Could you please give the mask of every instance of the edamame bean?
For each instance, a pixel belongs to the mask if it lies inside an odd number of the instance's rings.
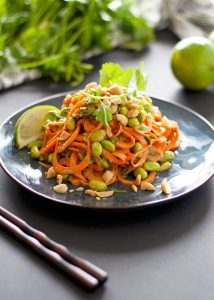
[[[27,147],[29,150],[34,146],[38,146],[36,147],[41,148],[42,143],[41,140],[36,140],[32,142],[27,145]]]
[[[103,148],[111,152],[114,152],[115,150],[115,146],[111,141],[107,140],[103,140],[102,142],[101,140],[101,144]]]
[[[88,115],[90,115],[94,114],[94,113],[96,110],[95,106],[93,105],[88,105],[86,110]]]
[[[125,96],[120,97],[121,99],[121,104],[124,105],[127,103],[127,97]]]
[[[100,86],[98,86],[96,90],[96,96],[101,96],[102,92],[102,90]]]
[[[103,129],[99,130],[93,133],[91,137],[91,141],[94,142],[99,142],[105,139],[106,135],[106,134],[105,130],[101,130]]]
[[[139,130],[143,133],[149,131],[149,127],[144,124],[143,124],[137,129]]]
[[[135,117],[133,118],[129,118],[128,121],[128,126],[130,127],[134,127],[132,128],[139,126],[139,120]]]
[[[119,109],[119,113],[125,116],[126,116],[128,112],[128,108],[125,106],[121,106]]]
[[[107,185],[103,182],[99,180],[97,180],[93,179],[95,180],[90,180],[89,183],[89,188],[96,191],[105,191],[107,189]]]
[[[70,106],[65,106],[61,109],[60,116],[64,117],[67,116],[71,108]]]
[[[143,110],[141,110],[138,117],[141,122],[143,122],[145,120],[146,116],[146,112]]]
[[[68,120],[67,124],[67,128],[71,131],[73,131],[75,128],[75,122],[74,118],[70,117]]]
[[[174,152],[170,151],[165,151],[163,155],[163,158],[161,160],[162,162],[166,161],[173,160],[175,155],[174,156]]]
[[[146,112],[150,112],[151,110],[150,106],[147,102],[144,106],[144,108]]]
[[[50,111],[45,115],[44,120],[44,122],[47,123],[55,121],[59,119],[59,115],[58,112],[54,111]]]
[[[161,165],[159,170],[160,172],[165,171],[171,168],[172,166],[173,165],[169,162],[166,162]]]
[[[100,163],[101,161],[101,165],[104,169],[108,169],[110,166],[110,165],[109,161],[105,159],[101,159]]]
[[[51,163],[53,159],[53,153],[52,153],[48,155],[48,162]]]
[[[30,154],[32,158],[39,158],[40,156],[40,152],[37,146],[33,146],[30,151]]]
[[[102,151],[102,147],[100,143],[98,142],[94,142],[92,145],[92,153],[95,157],[99,157],[101,155]]]
[[[143,165],[143,168],[147,171],[159,171],[160,167],[160,164],[156,162],[152,162],[148,161],[149,162],[145,162]]]
[[[142,150],[142,148],[143,148],[141,143],[140,142],[136,142],[134,146],[133,147],[133,152],[136,153]]]
[[[134,172],[135,177],[137,177],[139,175],[141,175],[141,179],[144,179],[148,177],[148,173],[147,172],[144,168],[140,167],[134,170]]]

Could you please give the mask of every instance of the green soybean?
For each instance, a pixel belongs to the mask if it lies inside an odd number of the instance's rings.
[[[55,121],[59,119],[59,115],[58,112],[54,111],[50,111],[45,115],[44,120],[44,122],[47,123]]]
[[[159,171],[160,169],[160,164],[156,162],[148,162],[150,161],[146,162],[143,164],[143,168],[147,171]]]
[[[48,162],[51,163],[53,159],[53,153],[52,153],[48,155]]]
[[[94,114],[94,113],[96,110],[95,106],[93,105],[88,105],[86,110],[88,115],[90,115]]]
[[[89,188],[96,191],[105,191],[107,189],[107,185],[103,182],[99,180],[90,180],[89,183]]]
[[[146,116],[146,112],[143,110],[141,110],[138,117],[141,122],[143,122],[145,120]]]
[[[96,96],[101,96],[102,95],[102,91],[101,87],[97,87],[96,90]]]
[[[173,160],[175,156],[174,153],[175,152],[169,151],[165,151],[163,155],[163,158],[161,160],[162,162],[166,161]]]
[[[101,159],[100,163],[101,161],[101,165],[104,169],[108,169],[110,166],[110,165],[109,161],[105,159]]]
[[[115,146],[111,141],[107,140],[103,140],[102,142],[101,140],[101,144],[103,148],[111,152],[114,152],[115,150]]]
[[[32,147],[37,146],[39,148],[41,148],[42,143],[41,140],[36,140],[32,142],[27,145],[27,148],[30,150]]]
[[[67,116],[71,108],[70,106],[65,106],[61,109],[60,116],[64,117]]]
[[[128,108],[125,106],[121,106],[119,109],[119,113],[125,116],[128,114]]]
[[[119,97],[121,98],[121,104],[124,105],[127,103],[127,98],[128,97],[124,96]]]
[[[76,126],[74,118],[70,117],[68,120],[67,124],[67,128],[71,131],[73,131],[75,128],[75,124]]]
[[[147,102],[144,106],[144,108],[146,112],[150,112],[151,110],[150,106]]]
[[[134,146],[133,147],[133,152],[136,153],[142,150],[142,148],[143,148],[141,143],[140,142],[136,142]]]
[[[30,154],[32,158],[39,158],[40,156],[40,152],[37,146],[33,146],[30,151]]]
[[[101,130],[103,129],[99,130],[93,133],[91,137],[91,141],[94,142],[99,142],[105,139],[106,135],[106,134],[105,130]]]
[[[129,118],[128,121],[128,126],[130,127],[134,127],[132,128],[139,126],[139,124],[140,124],[138,119],[135,117],[133,118]]]
[[[140,167],[134,170],[134,172],[135,177],[137,177],[139,175],[141,175],[141,179],[144,179],[148,177],[148,173],[147,172],[144,168]]]
[[[94,142],[92,145],[92,153],[95,157],[99,157],[101,155],[102,151],[102,147],[100,143],[98,142]]]
[[[172,167],[172,164],[170,162],[166,162],[161,165],[159,170],[160,172],[168,170]]]

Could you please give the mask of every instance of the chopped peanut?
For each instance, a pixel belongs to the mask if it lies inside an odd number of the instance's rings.
[[[88,89],[93,88],[97,88],[97,83],[96,82],[92,82],[88,84],[87,84],[85,88]]]
[[[58,184],[61,184],[63,180],[63,176],[60,174],[58,174],[56,178]]]
[[[110,125],[108,128],[107,126],[106,133],[109,138],[110,138],[114,135],[113,134],[111,130],[111,129]]]
[[[134,109],[138,108],[138,104],[135,103],[131,101],[128,101],[127,103],[127,107],[130,109]]]
[[[138,190],[136,185],[133,184],[131,187],[134,192],[138,192],[136,191]]]
[[[111,180],[112,179],[114,175],[113,172],[109,171],[111,170],[106,170],[102,177],[103,177],[104,182],[108,185]]]
[[[121,104],[121,99],[119,98],[115,98],[111,100],[111,103],[117,105]]]
[[[112,85],[109,89],[110,93],[113,95],[118,95],[123,94],[123,89],[119,86],[116,84]]]
[[[101,198],[109,197],[113,195],[114,191],[110,190],[108,191],[96,192],[96,195]]]
[[[91,195],[92,196],[96,196],[96,191],[88,189],[86,191],[85,189],[85,194]]]
[[[166,194],[170,194],[171,192],[171,188],[167,180],[166,179],[162,181],[161,186],[162,192]]]
[[[117,114],[116,117],[119,122],[124,126],[126,126],[128,123],[128,118],[125,116],[121,114]]]
[[[111,104],[111,107],[110,107],[112,111],[112,114],[116,113],[118,109],[118,105],[114,104]]]
[[[109,107],[111,104],[111,103],[108,99],[104,99],[103,102],[104,105]]]
[[[83,187],[79,187],[75,190],[79,192],[80,192],[84,190],[84,188]]]
[[[96,197],[96,200],[101,200],[101,198],[100,197]]]
[[[148,182],[142,182],[141,185],[141,190],[147,190],[154,191],[155,190],[155,186],[152,184]]]
[[[46,174],[48,179],[51,178],[58,176],[57,175],[57,174],[54,169],[53,167],[50,167],[47,172]]]
[[[128,118],[136,117],[140,114],[139,113],[138,109],[133,109],[129,111],[127,115]]]
[[[54,185],[53,189],[55,192],[60,193],[66,193],[68,190],[68,188],[66,184],[59,184],[55,186]]]
[[[66,132],[68,131],[63,131],[60,136],[59,140],[63,141],[69,138],[70,137],[70,133]]]
[[[141,176],[142,175],[138,174],[135,181],[136,185],[140,185],[141,180]]]
[[[72,193],[75,191],[74,189],[70,189],[69,192]]]

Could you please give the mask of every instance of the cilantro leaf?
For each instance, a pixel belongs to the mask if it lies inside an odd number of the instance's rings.
[[[98,108],[94,114],[96,118],[96,120],[101,122],[105,127],[108,127],[109,125],[109,123],[112,119],[112,109],[111,111],[110,107],[105,106],[102,102],[99,108]]]
[[[141,91],[145,90],[147,83],[148,78],[147,74],[145,74],[141,73],[140,69],[136,69],[135,71],[136,83],[137,89]]]
[[[137,89],[140,91],[145,90],[147,83],[148,79],[148,75],[142,72],[142,71],[144,64],[142,61],[139,65],[139,68],[135,70],[135,76]]]
[[[102,68],[100,71],[100,82],[102,86],[108,86],[113,83],[115,83],[121,85],[125,87],[129,87],[128,86],[133,74],[133,69],[130,67],[125,70],[123,70],[121,66],[119,64],[115,64],[110,62],[106,63],[105,62],[102,66]]]

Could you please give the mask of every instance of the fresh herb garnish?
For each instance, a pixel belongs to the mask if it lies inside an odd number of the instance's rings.
[[[138,68],[134,70],[134,69],[130,67],[125,70],[118,64],[115,64],[111,62],[107,62],[109,63],[104,63],[101,70],[100,71],[100,82],[102,86],[110,86],[110,85],[115,83],[127,88],[130,87],[130,86],[132,82],[133,89],[136,91],[141,91],[145,90],[148,76],[142,72],[143,64],[143,62],[141,62]],[[135,74],[135,78],[133,78],[134,76]],[[125,95],[120,95],[123,96]]]
[[[101,102],[101,103],[100,107],[96,110],[94,114],[97,121],[99,121],[106,127],[110,126],[109,125],[109,123],[112,119],[112,112],[111,108],[106,106]]]
[[[122,86],[127,87],[129,87],[128,86],[133,74],[133,69],[129,67],[128,69],[124,70],[122,68],[119,64],[115,64],[111,62],[107,62],[109,63],[105,63],[102,65],[102,69],[100,71],[100,82],[102,86],[108,86],[114,83],[116,83]]]

